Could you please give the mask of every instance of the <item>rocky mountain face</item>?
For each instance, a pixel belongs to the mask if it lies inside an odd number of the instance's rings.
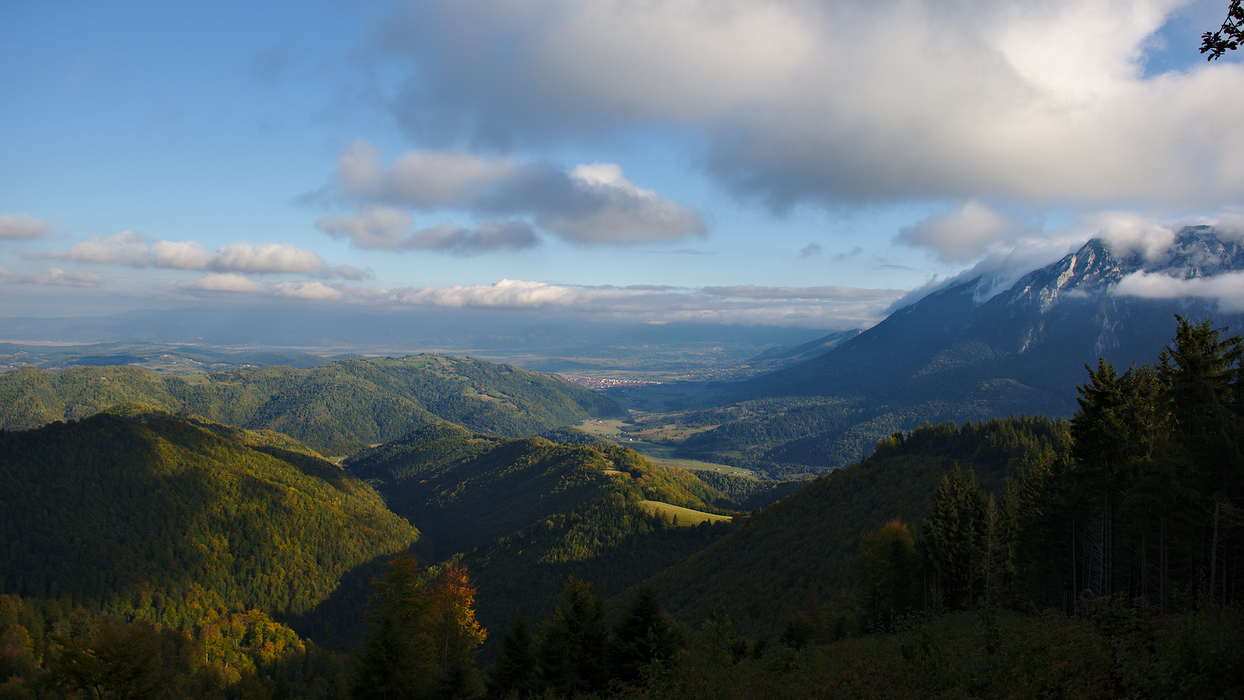
[[[1190,297],[1144,298],[1116,293],[1120,282],[1137,272],[1185,280],[1244,270],[1244,246],[1205,226],[1183,228],[1167,251],[1156,257],[1132,250],[1115,250],[1097,238],[1056,262],[1026,274],[1004,291],[982,299],[994,281],[985,276],[958,280],[891,314],[883,322],[811,361],[748,383],[744,393],[751,396],[817,395],[866,395],[880,401],[973,395],[988,401],[988,386],[1013,383],[1042,392],[1049,400],[1025,410],[1064,415],[1074,410],[1074,385],[1084,380],[1084,366],[1103,356],[1122,368],[1138,361],[1150,361],[1172,339],[1176,314],[1197,319],[1207,316],[1237,332],[1244,326],[1244,315],[1220,311],[1216,300]]]

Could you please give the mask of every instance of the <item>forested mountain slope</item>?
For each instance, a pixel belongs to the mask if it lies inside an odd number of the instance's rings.
[[[0,432],[0,538],[7,548],[0,560],[0,592],[59,600],[115,615],[136,614],[177,627],[191,624],[208,610],[259,610],[282,617],[306,613],[328,597],[349,570],[405,547],[420,536],[406,521],[389,512],[374,489],[281,436],[184,420],[147,408],[131,406],[66,423],[56,422],[37,429]]]
[[[626,412],[611,400],[556,377],[466,358],[422,355],[400,359],[342,360],[303,370],[280,366],[223,371],[195,377],[169,376],[126,367],[80,367],[52,373],[23,367],[0,375],[0,427],[11,429],[31,428],[56,420],[81,419],[119,402],[139,402],[225,424],[281,432],[325,454],[344,454],[403,436],[414,429],[441,419],[465,425],[472,429],[510,436],[532,435],[557,426],[577,423],[589,417],[616,417]]]
[[[718,601],[747,634],[779,634],[787,617],[802,606],[812,585],[830,599],[839,592],[854,590],[852,563],[863,535],[897,517],[915,524],[927,513],[940,480],[957,465],[974,470],[985,489],[1001,490],[1005,476],[1016,474],[1022,467],[1053,459],[1056,451],[1066,446],[1067,424],[1040,418],[1015,418],[981,423],[928,425],[905,435],[900,433],[878,443],[873,455],[859,463],[814,480],[798,492],[748,518],[725,537],[654,577],[680,616],[689,621],[704,619]]]
[[[726,526],[681,528],[639,505],[645,499],[696,509],[720,512],[712,503],[726,499],[720,491],[703,483],[692,472],[657,467],[632,450],[612,444],[564,445],[537,438],[507,440],[473,433],[455,425],[440,423],[421,428],[405,438],[362,452],[343,463],[351,474],[375,484],[395,512],[408,518],[427,537],[420,549],[437,561],[461,552],[479,587],[479,619],[486,625],[504,625],[517,608],[533,615],[549,612],[569,576],[600,583],[613,594],[686,556],[726,530]]]

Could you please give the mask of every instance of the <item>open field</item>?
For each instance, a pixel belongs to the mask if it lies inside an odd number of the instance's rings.
[[[755,473],[749,470],[727,465],[688,459],[674,459],[645,454],[644,456],[657,465],[668,468],[678,468],[682,469],[712,471],[739,476],[756,478]]]
[[[747,477],[755,477],[755,473],[749,470],[724,464],[671,457],[675,446],[669,443],[680,441],[688,435],[708,429],[703,427],[689,428],[659,420],[651,420],[641,425],[618,419],[602,420],[590,418],[577,426],[580,430],[613,440],[619,444],[632,448],[660,467],[712,471]]]
[[[679,526],[685,527],[694,526],[704,522],[730,521],[732,517],[728,516],[707,513],[665,503],[654,501],[645,500],[640,502],[641,506],[650,513],[662,515],[671,519],[677,517]]]

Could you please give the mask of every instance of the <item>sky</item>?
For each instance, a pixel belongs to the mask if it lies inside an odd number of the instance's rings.
[[[292,304],[383,311],[431,306],[629,322],[686,321],[841,329],[870,326],[913,291],[983,266],[1037,267],[1099,234],[1121,241],[1165,236],[1191,222],[1244,230],[1244,73],[1237,51],[1210,63],[1198,51],[1201,33],[1219,28],[1229,2],[1167,0],[308,0],[264,3],[49,0],[0,4],[0,316],[104,315],[133,309]]]

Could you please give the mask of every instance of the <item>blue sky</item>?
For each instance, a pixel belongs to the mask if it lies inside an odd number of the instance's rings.
[[[979,265],[1025,267],[1049,261],[1095,234],[1136,241],[1197,221],[1238,229],[1244,197],[1244,76],[1236,54],[1210,65],[1197,52],[1200,34],[1221,24],[1228,3],[1145,0],[956,1],[671,0],[667,2],[556,0],[426,0],[419,2],[52,2],[0,4],[0,316],[102,314],[131,309],[270,303],[350,305],[362,310],[444,305],[634,321],[703,321],[843,328],[874,324],[904,293]]]

